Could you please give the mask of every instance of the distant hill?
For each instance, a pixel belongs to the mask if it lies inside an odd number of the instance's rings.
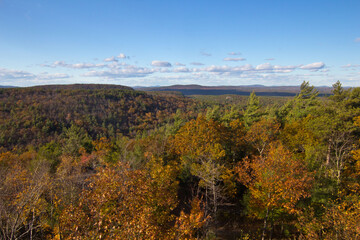
[[[15,86],[10,86],[0,85],[0,88],[18,88]]]
[[[111,84],[70,84],[66,85],[44,85],[34,86],[30,88],[35,88],[37,89],[42,88],[40,89],[59,90],[99,90],[104,89],[102,90],[109,89],[129,90],[133,90],[133,88],[127,86]]]
[[[196,102],[189,98],[172,94],[157,94],[152,92],[148,94],[142,91],[136,91],[131,88],[117,85],[89,85],[77,84],[75,85],[57,85],[22,88],[16,88],[0,89],[0,149],[10,149],[15,146],[24,147],[29,144],[35,146],[53,141],[61,142],[71,126],[77,126],[93,140],[102,137],[114,137],[118,134],[123,134],[129,136],[135,136],[138,132],[142,132],[168,123],[179,108],[183,112],[195,112]]]
[[[172,91],[176,91],[180,92],[185,95],[222,95],[226,94],[243,95],[249,95],[253,90],[259,96],[295,96],[299,92],[300,88],[299,86],[268,86],[258,85],[236,86],[212,86],[190,85],[172,85],[174,86],[154,87],[147,87],[137,88],[138,90],[149,91],[166,91],[170,92]],[[332,87],[325,87],[316,87],[320,94],[320,96],[325,95],[331,94]]]

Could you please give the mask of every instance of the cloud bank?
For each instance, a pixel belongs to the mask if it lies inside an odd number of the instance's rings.
[[[19,70],[8,69],[4,68],[0,68],[0,85],[6,85],[23,86],[34,85],[43,84],[47,84],[52,81],[57,80],[71,79],[71,76],[65,73],[49,73],[45,72],[37,74],[32,73],[30,72]]]
[[[48,84],[55,83],[74,82],[73,78],[78,82],[90,81],[88,79],[92,82],[102,80],[115,82],[120,84],[139,85],[138,82],[156,81],[156,79],[170,79],[176,83],[200,83],[201,81],[205,84],[224,84],[224,81],[229,82],[250,80],[258,84],[261,78],[263,80],[267,79],[288,79],[294,76],[302,76],[305,80],[310,77],[313,72],[317,72],[325,76],[329,70],[323,62],[317,62],[293,65],[286,65],[272,64],[268,61],[275,60],[269,57],[267,62],[255,65],[239,63],[247,60],[242,57],[237,57],[242,54],[239,52],[230,52],[228,57],[221,59],[227,63],[232,63],[223,65],[217,64],[208,65],[202,62],[193,61],[185,62],[174,62],[158,60],[153,60],[150,64],[142,65],[135,61],[121,61],[121,59],[131,59],[123,53],[98,60],[91,62],[78,62],[72,63],[64,61],[55,61],[51,63],[36,65],[44,68],[48,68],[49,72],[45,71],[36,73],[28,71],[0,68],[0,85],[6,83],[13,86],[12,82],[43,83]],[[349,64],[341,67],[345,70],[348,69],[352,70],[360,66],[356,64]],[[201,54],[205,56],[209,56],[212,54],[202,51]],[[55,71],[59,69],[64,73]],[[288,84],[288,80],[284,82]]]

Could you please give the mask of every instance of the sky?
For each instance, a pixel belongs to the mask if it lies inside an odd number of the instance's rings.
[[[52,84],[92,83],[118,84],[129,86],[165,86],[177,84],[197,84],[210,86],[227,85],[247,85],[260,84],[268,86],[291,85],[299,85],[305,80],[316,86],[330,86],[338,80],[345,86],[360,86],[360,0],[354,0],[295,0],[221,0],[93,0],[0,0],[0,85],[25,86]]]

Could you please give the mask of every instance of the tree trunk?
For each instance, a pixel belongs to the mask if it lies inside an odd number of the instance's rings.
[[[208,189],[209,188],[205,187],[205,209],[207,212],[209,208],[208,207]]]
[[[273,221],[271,221],[271,225],[270,232],[269,240],[273,239],[272,238],[273,233],[273,229],[274,225],[273,226]]]
[[[337,179],[337,186],[340,186],[341,178],[341,172],[342,168],[341,161],[343,160],[339,159],[341,157],[337,157],[337,164],[336,162],[337,166],[337,177],[336,175]]]
[[[212,185],[213,196],[214,206],[214,215],[216,219],[217,207],[217,198],[216,189],[215,182],[213,182]]]
[[[33,208],[32,215],[32,221],[30,225],[30,240],[34,239],[33,238],[33,228],[35,217],[34,210]]]
[[[269,211],[268,207],[266,210],[266,215],[264,221],[264,225],[262,233],[262,238],[260,239],[265,240],[265,234],[267,226],[267,222]]]
[[[330,162],[330,158],[331,148],[331,144],[330,140],[329,140],[327,152],[326,159],[326,166],[329,166]]]

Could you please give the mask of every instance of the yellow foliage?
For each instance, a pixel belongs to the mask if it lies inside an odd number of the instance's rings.
[[[198,230],[202,228],[206,223],[206,222],[209,218],[210,217],[205,217],[204,212],[201,207],[201,201],[196,198],[192,200],[191,206],[192,206],[190,214],[186,214],[182,211],[179,217],[177,218],[175,228],[176,229],[175,234],[175,238],[173,239],[186,240],[193,240],[198,239],[196,235]]]
[[[238,175],[239,181],[248,187],[251,198],[250,201],[250,206],[255,216],[262,216],[265,210],[271,211],[275,209],[281,210],[291,214],[295,213],[297,210],[295,206],[300,199],[309,196],[309,191],[312,180],[312,175],[305,168],[303,162],[299,159],[294,159],[291,153],[282,146],[281,143],[277,142],[270,144],[268,152],[262,156],[257,156],[252,159],[246,158],[235,168]]]
[[[120,163],[116,166],[108,166],[102,169],[90,179],[89,185],[83,192],[78,203],[71,204],[61,213],[60,220],[61,231],[63,239],[175,239],[177,229],[174,228],[174,222],[178,222],[173,212],[177,204],[177,191],[178,183],[175,179],[177,169],[171,165],[165,165],[162,159],[152,158],[144,170],[136,170],[132,169],[126,164]],[[189,231],[195,231],[196,226],[192,225]]]

